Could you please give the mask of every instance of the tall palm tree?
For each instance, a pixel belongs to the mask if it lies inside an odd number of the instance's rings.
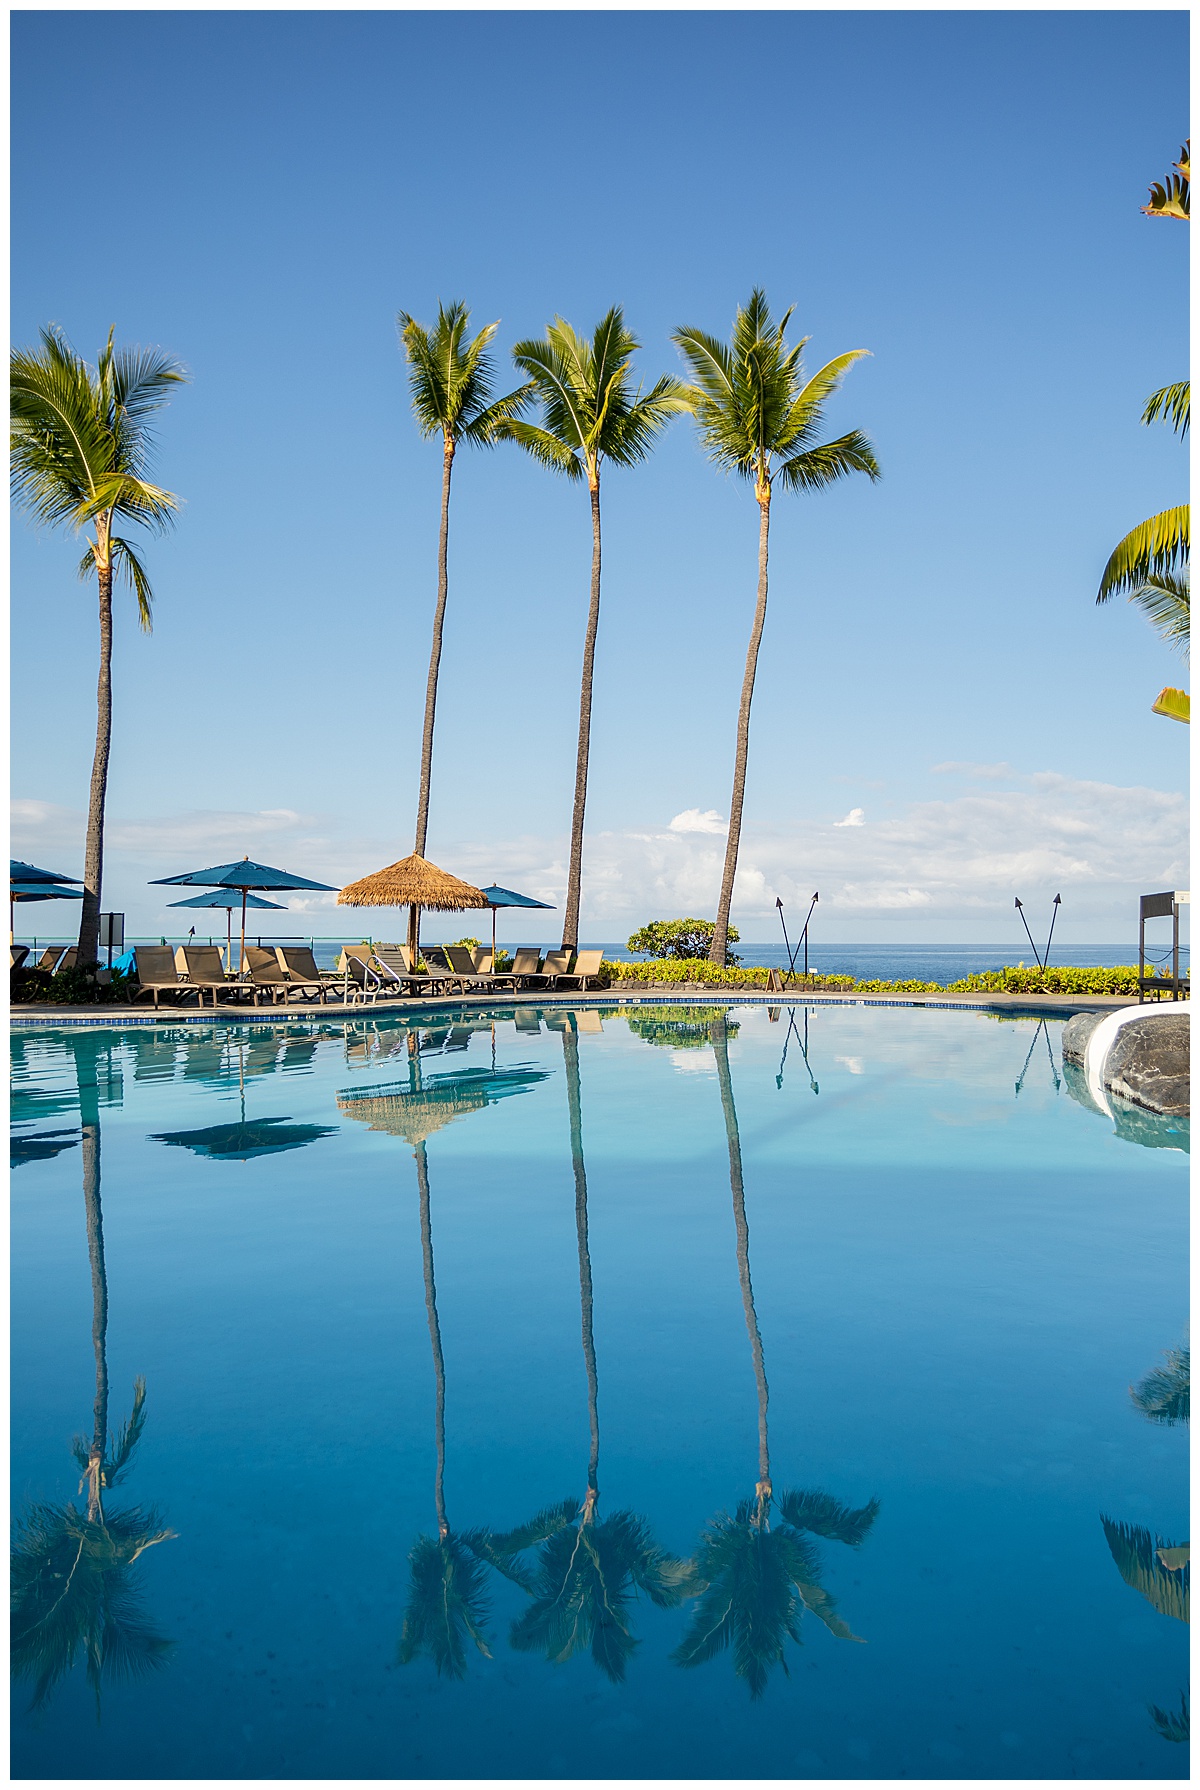
[[[492,322],[469,339],[469,309],[458,300],[445,307],[439,300],[437,321],[431,330],[424,327],[405,311],[398,312],[398,326],[409,369],[410,397],[419,432],[425,438],[440,434],[443,441],[443,470],[438,562],[438,588],[426,692],[418,807],[414,852],[425,856],[437,690],[448,587],[448,537],[451,476],[455,454],[461,443],[487,447],[495,442],[497,422],[515,415],[528,398],[528,386],[497,400],[491,395],[494,366],[488,351],[499,325]]]
[[[839,355],[806,381],[801,357],[808,337],[789,349],[784,338],[792,310],[775,326],[763,290],[755,288],[746,307],[738,309],[729,346],[695,327],[681,329],[672,337],[689,365],[694,383],[684,393],[710,457],[719,467],[752,481],[760,513],[757,604],[748,647],[739,709],[733,786],[719,906],[709,961],[725,965],[729,919],[739,850],[748,750],[750,712],[767,604],[770,504],[775,479],[787,490],[820,490],[852,472],[865,472],[874,482],[880,475],[870,440],[858,429],[819,445],[824,407],[850,366],[869,351],[858,350]]]
[[[740,1139],[724,1023],[718,1019],[712,1032],[727,1142],[740,1283],[757,1391],[758,1413],[758,1478],[753,1497],[739,1502],[732,1516],[722,1511],[709,1523],[691,1565],[700,1596],[691,1626],[672,1658],[681,1666],[694,1668],[731,1646],[735,1673],[746,1681],[753,1699],[762,1695],[773,1667],[786,1664],[786,1640],[801,1641],[800,1618],[806,1608],[839,1639],[860,1640],[837,1613],[834,1600],[820,1583],[821,1561],[811,1535],[858,1547],[872,1528],[879,1507],[876,1499],[855,1510],[819,1490],[774,1492],[771,1474],[768,1425],[768,1383],[752,1285]],[[778,1520],[772,1525],[771,1508],[778,1510]]]
[[[569,1023],[563,1033],[574,1181],[583,1350],[587,1383],[590,1440],[586,1495],[577,1510],[572,1500],[543,1514],[547,1533],[537,1564],[530,1607],[512,1625],[511,1644],[520,1651],[542,1651],[549,1660],[559,1664],[586,1648],[599,1668],[614,1682],[621,1682],[638,1642],[632,1631],[629,1605],[639,1591],[659,1608],[680,1604],[692,1579],[687,1564],[657,1546],[645,1519],[626,1509],[602,1519],[599,1514],[599,1445],[598,1379],[593,1326],[593,1292],[588,1229],[586,1168],[584,1159],[577,1034]],[[509,1535],[502,1544],[512,1551],[518,1538]]]
[[[17,1521],[12,1550],[12,1665],[14,1674],[34,1679],[33,1705],[40,1708],[82,1651],[98,1711],[103,1678],[136,1676],[162,1665],[173,1644],[156,1632],[144,1613],[135,1563],[148,1548],[173,1537],[153,1509],[105,1510],[105,1494],[125,1478],[145,1423],[145,1381],[135,1379],[132,1414],[115,1437],[109,1433],[109,1386],[106,1353],[108,1302],[101,1199],[99,1106],[96,1039],[71,1039],[76,1068],[82,1136],[85,1218],[92,1283],[95,1390],[91,1436],[76,1436],[71,1447],[81,1471],[80,1493],[86,1488],[86,1506],[37,1504]]]
[[[179,501],[147,478],[153,448],[152,419],[186,375],[177,360],[157,350],[113,349],[113,332],[93,369],[75,353],[63,333],[54,326],[41,332],[41,349],[15,349],[11,358],[12,475],[17,498],[39,523],[95,529],[79,567],[80,578],[98,577],[100,661],[97,695],[97,730],[89,799],[83,899],[78,944],[78,965],[86,968],[96,962],[103,861],[105,806],[111,735],[112,586],[115,572],[122,572],[135,592],[142,629],[151,629],[152,588],[137,545],[115,531],[129,522],[154,532],[168,527]]]
[[[536,425],[514,418],[499,423],[497,433],[514,440],[543,465],[575,481],[586,479],[590,496],[592,527],[592,561],[590,599],[583,658],[576,772],[567,896],[562,943],[565,949],[578,945],[583,836],[589,757],[594,658],[599,616],[601,577],[600,481],[603,463],[631,466],[646,458],[657,435],[674,414],[685,408],[678,382],[663,376],[645,395],[631,383],[631,360],[640,344],[626,328],[621,307],[613,307],[597,326],[590,344],[557,316],[543,339],[518,342],[512,354],[541,405],[541,422]]]

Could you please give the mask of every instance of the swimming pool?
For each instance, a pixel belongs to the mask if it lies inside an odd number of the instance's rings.
[[[13,1482],[18,1514],[13,1775],[32,1777],[1184,1777],[1187,1749],[1169,1739],[1187,1677],[1181,1582],[1153,1550],[1187,1540],[1186,1427],[1150,1419],[1129,1394],[1186,1335],[1186,1157],[1125,1141],[1063,1088],[1057,1024],[937,1010],[667,1004],[325,1022],[23,1031],[14,1039]]]

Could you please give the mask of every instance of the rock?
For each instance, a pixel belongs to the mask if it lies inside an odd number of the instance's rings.
[[[1120,1099],[1152,1112],[1172,1116],[1187,1116],[1190,1111],[1190,1075],[1189,1020],[1185,1012],[1165,1016],[1145,1017],[1130,1021],[1119,1029],[1105,1060],[1102,1071],[1104,1087]]]
[[[1068,1092],[1075,1101],[1090,1111],[1103,1116],[1103,1110],[1093,1098],[1088,1087],[1086,1072],[1080,1062],[1069,1058],[1064,1046],[1063,1055],[1063,1075]]]
[[[1064,1062],[1084,1065],[1087,1042],[1091,1034],[1104,1015],[1097,1012],[1082,1012],[1072,1016],[1064,1025],[1061,1037],[1061,1052]]]
[[[1112,1115],[1116,1135],[1125,1141],[1146,1147],[1175,1149],[1190,1154],[1190,1121],[1188,1117],[1167,1115],[1129,1104],[1115,1094],[1112,1098]]]

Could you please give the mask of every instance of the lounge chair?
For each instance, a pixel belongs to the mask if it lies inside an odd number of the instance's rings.
[[[15,972],[23,968],[30,953],[30,947],[24,946],[10,946],[10,972]]]
[[[477,946],[471,952],[475,973],[482,975],[490,975],[494,973],[494,953],[492,947]]]
[[[568,948],[548,952],[541,968],[536,974],[527,977],[527,982],[531,984],[536,981],[537,985],[553,988],[559,976],[567,974],[569,970],[572,951]]]
[[[75,967],[78,954],[78,947],[72,946],[67,949],[58,960],[55,973],[62,973]]]
[[[152,994],[155,1008],[159,1006],[160,993],[172,992],[178,1001],[186,994],[196,993],[202,1001],[202,992],[181,980],[172,949],[168,947],[143,946],[134,948],[134,973],[139,985],[135,1001],[147,994]]]
[[[25,966],[34,973],[40,972],[49,975],[54,974],[60,960],[64,955],[64,948],[61,944],[45,948],[38,962]],[[29,955],[26,947],[25,955]]]
[[[600,1012],[594,1009],[577,1010],[573,1015],[577,1031],[581,1033],[601,1033],[603,1029],[602,1020]]]
[[[472,952],[464,946],[444,946],[445,953],[451,968],[460,979],[464,988],[486,989],[501,986],[516,986],[512,974],[500,977],[476,972]]]
[[[230,999],[239,994],[253,993],[253,984],[246,981],[231,980],[225,976],[222,957],[218,947],[211,946],[180,946],[175,949],[175,966],[190,984],[200,990],[200,1005],[204,1004],[204,990],[210,990],[214,1009],[217,1004],[218,990],[225,991]]]
[[[260,993],[267,992],[273,1002],[278,998],[286,999],[286,990],[293,985],[289,974],[281,968],[274,949],[258,946],[245,945],[246,964],[253,988],[254,1004],[258,1006]]]
[[[540,1016],[535,1009],[527,1007],[517,1007],[514,1013],[514,1021],[515,1029],[518,1033],[533,1034],[540,1034],[541,1028]]]
[[[554,985],[577,982],[581,991],[585,988],[589,980],[596,980],[599,975],[603,954],[602,948],[579,951],[569,972],[560,973],[555,976]]]
[[[463,977],[452,969],[436,967],[432,970],[419,971],[414,969],[408,947],[400,945],[392,946],[378,945],[375,950],[375,956],[380,966],[391,974],[396,983],[404,983],[406,992],[446,992],[452,988],[461,989]]]
[[[541,968],[541,954],[537,948],[519,948],[515,954],[511,973],[513,977],[514,987],[519,987],[524,983],[528,984],[529,979],[537,976]]]
[[[311,947],[277,946],[275,950],[280,966],[291,980],[291,985],[310,994],[315,991],[316,999],[323,1000],[334,991],[342,992],[343,979],[323,973],[319,970]]]

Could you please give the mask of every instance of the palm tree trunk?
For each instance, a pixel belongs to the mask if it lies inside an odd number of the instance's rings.
[[[102,1514],[102,1473],[107,1444],[109,1389],[106,1350],[108,1307],[101,1200],[100,1134],[95,1052],[76,1049],[75,1056],[80,1103],[83,1180],[88,1247],[93,1299],[92,1335],[96,1381],[93,1418],[93,1432],[86,1475],[89,1521],[97,1521]]]
[[[594,658],[599,616],[601,571],[601,530],[599,477],[598,472],[590,483],[593,543],[590,602],[582,669],[576,779],[573,811],[567,898],[562,941],[563,948],[577,949],[578,942],[582,855],[589,754]]]
[[[421,1141],[415,1148],[419,1193],[426,1310],[434,1362],[436,1395],[435,1404],[435,1446],[436,1450],[435,1507],[439,1535],[443,1540],[449,1532],[444,1493],[445,1449],[445,1368],[437,1309],[431,1229],[429,1185],[425,1144]]]
[[[97,731],[90,790],[84,869],[84,887],[77,956],[77,967],[88,968],[98,962],[98,939],[102,876],[106,790],[111,741],[112,569],[110,564],[98,566],[100,638],[100,662],[97,691]],[[98,526],[99,544],[106,545],[103,532]]]
[[[728,1034],[723,1018],[713,1028],[713,1039],[728,1146],[730,1177],[737,1241],[737,1258],[747,1332],[750,1340],[758,1400],[759,1480],[757,1491],[760,1521],[764,1519],[770,1502],[771,1490],[768,1438],[768,1388],[762,1342],[756,1313],[749,1261],[749,1236],[745,1202],[740,1138],[728,1054]]]
[[[598,1498],[599,1422],[598,1417],[598,1380],[593,1327],[593,1291],[588,1232],[587,1187],[582,1135],[578,1041],[574,1028],[569,1026],[562,1034],[570,1121],[571,1151],[575,1190],[575,1207],[580,1287],[582,1341],[587,1379],[590,1444],[586,1499],[583,1512],[585,1522],[592,1518]]]
[[[756,611],[748,648],[739,709],[734,779],[731,798],[727,843],[716,924],[708,961],[721,966],[725,965],[730,912],[738,859],[747,762],[750,713],[760,645],[765,621],[768,583],[768,543],[770,499],[768,486],[765,498],[760,496],[759,574]]]
[[[438,565],[438,590],[426,692],[418,809],[414,852],[424,857],[426,848],[435,714],[444,620],[448,589],[448,563],[447,559],[450,492],[454,445],[450,440],[445,443]]]

